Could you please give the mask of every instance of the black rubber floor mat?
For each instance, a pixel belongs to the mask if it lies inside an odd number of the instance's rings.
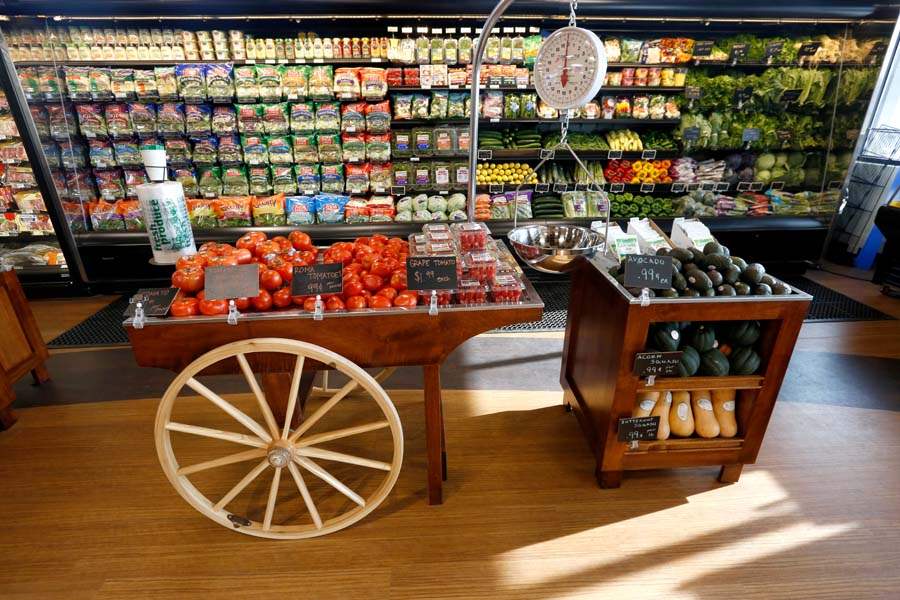
[[[798,276],[782,278],[788,283],[795,287],[800,289],[813,296],[813,298],[806,321],[853,321],[876,320],[892,320],[893,317],[844,295],[805,277]]]
[[[120,297],[84,321],[55,338],[47,345],[52,348],[96,346],[128,345],[129,341],[126,333],[122,326],[124,318],[123,314],[128,307],[128,297]]]
[[[528,332],[551,331],[563,331],[566,327],[567,311],[569,300],[570,281],[567,279],[553,282],[534,282],[534,287],[543,300],[545,305],[543,317],[540,321],[521,323],[503,327],[496,330],[502,332]]]

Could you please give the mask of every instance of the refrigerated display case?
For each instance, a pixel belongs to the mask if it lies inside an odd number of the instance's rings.
[[[425,221],[464,220],[470,203],[496,236],[510,231],[514,217],[527,222],[590,222],[605,215],[607,194],[612,218],[651,217],[665,229],[676,216],[698,217],[735,250],[771,262],[795,263],[818,259],[894,16],[874,20],[869,13],[828,19],[815,15],[753,19],[719,18],[700,8],[676,21],[598,17],[586,6],[582,23],[601,34],[611,63],[604,88],[571,121],[569,139],[603,189],[594,191],[575,162],[557,156],[552,168],[533,169],[559,135],[559,115],[538,101],[529,70],[545,34],[565,25],[565,19],[549,14],[515,14],[516,4],[492,33],[482,72],[481,132],[475,146],[467,137],[471,51],[482,19],[386,17],[362,20],[330,15],[327,1],[316,10],[330,19],[254,19],[253,12],[212,22],[186,17],[164,17],[153,23],[116,14],[115,21],[61,16],[55,19],[13,18],[2,29],[39,134],[59,199],[51,205],[68,223],[87,284],[114,286],[167,277],[166,271],[148,264],[150,253],[132,190],[143,178],[138,149],[153,140],[168,150],[171,178],[183,182],[198,241],[229,241],[256,227],[278,235],[300,225],[322,240],[350,239],[367,234],[409,235]],[[480,157],[477,173],[469,174],[466,160],[470,147]],[[478,178],[477,197],[463,196],[469,176]]]

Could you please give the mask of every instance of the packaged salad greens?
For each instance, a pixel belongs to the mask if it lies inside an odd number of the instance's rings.
[[[134,132],[140,136],[149,135],[155,135],[157,131],[157,120],[156,105],[152,104],[132,103],[127,103],[127,108],[132,126]]]
[[[430,41],[425,35],[420,35],[415,41],[415,62],[419,64],[424,64],[426,65],[430,63]]]
[[[235,95],[235,88],[232,76],[232,63],[205,64],[206,95],[215,102],[230,102]]]
[[[197,183],[199,191],[199,195],[205,198],[216,198],[220,196],[222,192],[221,167],[202,167],[198,169],[198,179]]]
[[[318,158],[320,162],[341,162],[343,157],[342,154],[340,135],[335,133],[329,134],[323,134],[321,133],[316,136],[316,143],[318,151]]]
[[[157,88],[157,92],[159,100],[176,100],[178,97],[178,86],[174,67],[155,67],[154,72]]]
[[[366,147],[364,134],[351,134],[347,133],[342,135],[342,153],[344,162],[362,162],[366,160]]]
[[[430,101],[429,96],[422,94],[412,94],[412,100],[411,111],[412,119],[428,119],[430,114],[429,107]]]
[[[260,100],[264,102],[275,102],[281,100],[282,95],[281,84],[281,67],[273,65],[256,65],[255,69],[256,73],[256,79]]]
[[[368,134],[365,136],[366,152],[367,159],[372,162],[381,163],[390,161],[391,157],[391,137],[387,134]]]
[[[380,102],[367,104],[365,111],[366,128],[369,133],[379,134],[390,133],[391,117],[389,101]]]
[[[356,102],[352,103],[346,103],[341,105],[341,131],[348,133],[363,132],[366,130],[365,115],[367,104],[364,102]]]
[[[339,194],[325,193],[320,193],[315,196],[317,218],[320,223],[338,223],[343,222],[345,207],[350,197]]]
[[[388,90],[385,69],[370,67],[363,67],[360,71],[359,75],[360,79],[360,92],[362,97],[367,100],[380,100],[385,98]]]
[[[262,134],[264,130],[262,117],[263,113],[263,109],[262,105],[256,104],[247,104],[237,106],[237,115],[238,131],[243,134]]]
[[[351,196],[346,205],[345,204],[344,221],[348,223],[360,223],[369,222],[369,214],[366,199]]]
[[[313,102],[290,103],[290,130],[294,133],[311,133],[315,131],[315,110]]]
[[[456,129],[449,127],[435,127],[433,131],[433,143],[434,149],[433,154],[441,156],[447,156],[456,154]]]
[[[236,112],[233,106],[217,106],[213,107],[211,119],[211,131],[217,135],[225,135],[237,132],[237,121]]]
[[[51,138],[52,137],[57,140],[66,139],[71,136],[77,135],[77,122],[74,114],[68,106],[50,105],[46,107],[47,111]]]
[[[205,65],[197,64],[180,64],[175,67],[175,76],[177,81],[179,97],[187,103],[195,103],[204,101],[206,98]]]
[[[270,167],[273,193],[277,194],[296,194],[298,190],[293,165],[273,165]]]
[[[640,55],[643,44],[642,40],[630,39],[627,38],[620,40],[620,61],[627,63],[635,63],[640,61]]]
[[[306,225],[315,223],[316,217],[316,204],[315,197],[310,195],[303,196],[288,196],[285,200],[288,225]]]
[[[294,161],[299,163],[308,162],[318,162],[318,152],[316,142],[316,138],[315,134],[303,135],[296,134],[291,137],[293,151]]]
[[[504,102],[504,95],[502,91],[490,90],[483,94],[482,111],[482,118],[489,119],[498,119],[503,116]]]
[[[520,110],[518,118],[527,119],[537,119],[537,95],[534,93],[524,93],[520,95]]]
[[[134,73],[132,69],[122,68],[117,68],[110,71],[110,84],[113,97],[118,100],[130,100],[136,97],[135,87]]]
[[[214,206],[214,200],[204,199],[187,199],[188,216],[192,227],[196,229],[209,229],[218,227],[218,220]]]
[[[308,83],[309,97],[314,100],[328,100],[333,98],[333,68],[329,65],[315,65],[311,67]]]
[[[432,156],[434,152],[433,130],[430,128],[416,128],[412,130],[413,142],[413,155],[421,157],[424,156]]]
[[[249,194],[249,186],[246,168],[242,165],[222,166],[222,194],[226,196],[243,196]]]
[[[159,93],[155,74],[153,70],[145,69],[135,69],[133,72],[134,86],[136,97],[141,100],[154,100],[159,98]]]
[[[279,103],[275,104],[263,104],[263,128],[266,134],[284,134],[288,133],[290,129],[289,122],[289,112],[287,103]]]
[[[252,225],[251,201],[251,197],[246,196],[219,197],[213,204],[216,215],[218,227],[247,227]]]
[[[453,183],[458,187],[464,187],[468,185],[469,181],[469,168],[467,162],[454,162],[452,169],[452,173]]]
[[[103,231],[124,230],[125,226],[122,217],[116,211],[116,204],[102,200],[89,203],[89,209],[92,228],[96,231]]]
[[[192,156],[192,162],[197,165],[215,164],[217,159],[217,139],[212,136],[204,136],[193,139]]]
[[[259,166],[251,166],[248,170],[248,177],[250,194],[267,194],[271,193],[271,182],[269,176],[270,174],[268,166],[261,165]]]
[[[241,145],[239,136],[232,134],[219,136],[218,141],[218,161],[223,164],[234,163],[243,163],[243,151]]]
[[[118,140],[113,143],[113,147],[116,163],[120,166],[142,166],[142,159],[138,145],[133,140]]]
[[[412,94],[399,94],[394,97],[394,113],[393,118],[396,120],[408,120],[412,119]]]
[[[163,141],[166,152],[167,162],[171,164],[189,164],[191,161],[191,150],[187,140],[180,138],[174,138]]]
[[[185,130],[184,109],[184,105],[177,103],[163,103],[158,105],[157,120],[157,130],[160,135],[179,135],[184,134]]]
[[[392,167],[391,163],[375,163],[370,165],[369,178],[371,189],[377,193],[384,193],[388,191],[392,184]]]
[[[345,188],[348,193],[355,194],[363,194],[368,193],[369,189],[368,164],[359,165],[351,164],[345,166]]]
[[[431,165],[428,163],[420,163],[412,163],[412,172],[413,180],[412,185],[413,189],[424,190],[430,189],[433,184],[433,175]]]
[[[335,164],[322,164],[320,168],[320,184],[322,192],[343,193],[345,183],[344,174],[344,165],[340,163]]]
[[[211,122],[212,110],[210,106],[206,105],[195,105],[189,104],[185,106],[185,128],[187,133],[194,136],[207,135],[211,134]]]
[[[315,128],[317,132],[322,133],[339,132],[341,127],[340,122],[340,103],[334,102],[321,102],[316,104],[315,119]]]
[[[259,135],[244,135],[240,138],[245,161],[250,165],[258,165],[268,163],[268,155],[266,143],[264,137]]]
[[[412,166],[412,163],[404,162],[394,162],[392,166],[392,186],[408,187],[412,187],[413,175],[411,170]]]
[[[309,83],[310,67],[303,65],[285,65],[281,73],[281,84],[283,97],[289,101],[302,99],[307,97],[309,93]]]
[[[95,171],[94,176],[100,196],[105,200],[120,200],[125,198],[125,187],[119,170],[106,170],[104,171]]]
[[[402,130],[393,130],[391,133],[392,145],[392,155],[395,157],[409,157],[413,155],[413,136],[410,130],[400,129]]]
[[[127,108],[126,104],[111,103],[104,106],[104,117],[106,121],[109,135],[113,137],[131,137],[134,132]]]
[[[290,137],[285,135],[270,135],[266,141],[270,164],[289,164],[293,163],[292,143]]]
[[[194,197],[199,196],[199,189],[196,176],[192,168],[188,167],[178,167],[172,169],[171,179],[180,183],[182,185],[185,197]]]
[[[503,119],[517,119],[521,110],[521,99],[519,95],[520,94],[506,93],[504,99]]]
[[[98,104],[77,104],[75,107],[78,118],[79,125],[82,135],[87,138],[106,137],[108,134],[106,123],[102,113],[102,106]]]
[[[448,94],[448,101],[447,118],[452,119],[458,119],[465,118],[466,114],[466,99],[469,94],[458,92]]]
[[[269,227],[286,225],[285,204],[285,196],[282,192],[271,196],[255,197],[252,199],[251,206],[253,222],[255,226],[265,226]]]
[[[334,94],[338,99],[345,100],[354,100],[358,99],[360,95],[359,68],[351,68],[343,67],[337,68],[334,72],[333,88]]]
[[[74,169],[86,167],[87,161],[85,156],[86,150],[84,146],[76,141],[62,146],[60,150],[60,160],[63,167],[67,169]]]
[[[451,172],[451,164],[448,162],[434,160],[431,165],[433,173],[434,187],[440,190],[446,190],[450,188],[452,183]]]
[[[256,102],[259,98],[259,89],[256,79],[256,72],[254,66],[235,66],[233,72],[234,76],[235,96],[238,103],[251,102]]]
[[[109,100],[113,98],[109,69],[89,67],[89,82],[91,95],[91,99],[96,100]]]
[[[312,195],[320,191],[320,168],[318,164],[298,164],[294,166],[294,175],[299,193],[307,195]]]
[[[445,91],[437,91],[432,92],[431,105],[428,118],[436,120],[441,119],[446,119],[448,115],[449,93]]]
[[[149,182],[145,172],[143,169],[123,169],[123,176],[126,188],[126,197],[131,198],[137,197],[136,187]]]

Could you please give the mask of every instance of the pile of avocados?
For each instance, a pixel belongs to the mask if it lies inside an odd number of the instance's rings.
[[[727,247],[713,241],[706,244],[702,250],[695,248],[660,248],[656,254],[672,256],[673,262],[672,288],[661,290],[650,290],[650,296],[667,298],[688,297],[791,295],[792,291],[791,287],[766,272],[764,266],[758,263],[748,263],[741,258],[731,255]],[[624,260],[619,266],[612,269],[610,273],[624,286]],[[641,295],[641,289],[629,288],[629,292],[636,297]]]
[[[681,322],[658,323],[651,326],[646,345],[648,349],[662,352],[679,351],[683,352],[678,371],[679,376],[688,377],[696,375],[705,376],[746,375],[756,374],[760,367],[761,358],[753,348],[760,336],[760,325],[758,321],[722,321],[713,323]]]

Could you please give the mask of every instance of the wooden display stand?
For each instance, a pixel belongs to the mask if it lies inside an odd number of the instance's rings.
[[[789,296],[715,298],[654,299],[644,307],[609,275],[599,259],[581,259],[573,276],[561,376],[565,404],[574,410],[596,457],[596,476],[601,487],[614,488],[621,485],[622,471],[710,465],[721,465],[719,482],[737,482],[744,464],[755,462],[801,326],[812,297],[798,291]],[[758,320],[762,329],[756,348],[761,358],[760,375],[712,377],[657,378],[651,386],[634,374],[635,354],[645,350],[650,325],[656,322]],[[736,389],[737,436],[730,438],[673,438],[657,441],[640,441],[632,446],[617,439],[619,419],[631,417],[638,391],[708,390],[713,389]]]
[[[30,371],[36,383],[42,383],[50,379],[44,364],[49,355],[15,272],[11,271],[0,271],[0,430],[9,428],[17,421],[11,407],[14,397],[12,385]]]

